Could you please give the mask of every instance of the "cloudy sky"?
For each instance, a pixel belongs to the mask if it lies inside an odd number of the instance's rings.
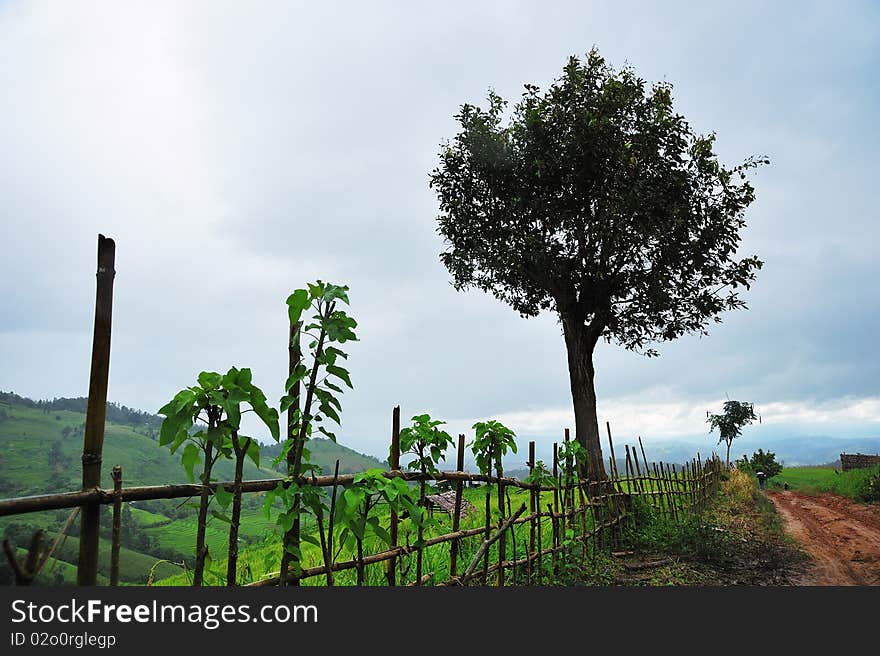
[[[672,82],[677,107],[698,131],[715,131],[721,159],[731,165],[753,154],[767,154],[773,163],[753,176],[758,198],[749,212],[742,253],[757,253],[766,263],[747,299],[751,310],[728,315],[708,338],[686,338],[661,347],[662,357],[650,360],[602,343],[597,358],[599,412],[621,438],[708,440],[704,414],[727,397],[755,401],[767,435],[813,434],[863,436],[880,434],[880,365],[875,354],[880,322],[877,248],[880,238],[876,207],[880,52],[880,8],[876,3],[506,2],[209,3],[187,2],[24,3],[0,1],[0,211],[4,249],[0,265],[0,388],[35,398],[87,394],[97,233],[107,234],[118,243],[109,399],[154,411],[202,371],[249,365],[256,383],[277,399],[286,373],[286,295],[315,278],[348,284],[361,341],[351,346],[350,368],[357,389],[345,395],[341,441],[369,454],[387,454],[391,407],[400,403],[405,418],[426,410],[460,432],[479,418],[498,417],[543,449],[572,421],[567,373],[560,329],[552,316],[528,320],[480,292],[456,293],[437,255],[444,246],[435,229],[437,201],[427,184],[441,141],[454,135],[457,106],[482,102],[489,87],[515,101],[526,82],[544,86],[558,75],[567,57],[596,47],[615,66],[629,61],[645,79]]]

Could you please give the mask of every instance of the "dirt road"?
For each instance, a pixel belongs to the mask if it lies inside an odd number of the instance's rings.
[[[767,492],[783,520],[786,533],[797,539],[811,557],[812,561],[805,574],[795,582],[800,585],[880,585],[880,509],[876,506],[866,506],[836,495],[829,494],[809,495],[792,491]]]

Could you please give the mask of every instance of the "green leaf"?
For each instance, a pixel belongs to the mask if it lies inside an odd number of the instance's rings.
[[[255,440],[251,439],[248,445],[247,451],[247,455],[254,463],[256,467],[260,468],[260,447],[259,443]]]
[[[297,289],[287,298],[289,321],[291,325],[295,324],[299,322],[303,311],[310,305],[309,292],[304,289]]]
[[[181,455],[181,462],[183,465],[190,481],[195,481],[194,468],[200,461],[201,450],[194,444],[190,442],[184,449]]]
[[[332,365],[328,365],[326,368],[328,373],[335,376],[345,382],[348,387],[353,389],[353,387],[350,378],[349,372],[343,368],[338,366]]]
[[[219,373],[203,371],[199,374],[197,379],[200,386],[205,389],[216,388],[221,384],[222,377]]]
[[[179,413],[167,417],[163,422],[160,428],[159,445],[164,446],[173,442],[181,430],[185,432],[192,426],[192,422],[188,413]]]
[[[280,400],[280,411],[283,413],[287,411],[296,402],[298,397],[290,395],[284,395]]]
[[[217,500],[220,506],[224,508],[228,507],[233,498],[233,493],[226,491],[222,485],[217,485],[214,491],[214,496]]]
[[[226,523],[231,524],[232,522],[231,518],[224,514],[217,511],[211,511],[211,515],[216,518]]]

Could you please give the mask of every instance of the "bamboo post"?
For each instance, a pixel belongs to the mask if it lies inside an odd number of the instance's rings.
[[[657,487],[651,491],[653,491],[652,499],[655,499],[657,502],[655,506],[660,514],[665,517],[667,515],[667,511],[665,507],[665,502],[656,462],[651,462],[653,475],[652,488]]]
[[[665,515],[672,520],[672,511],[665,479],[662,461],[656,464],[657,469],[658,483],[659,490],[661,491],[665,509]]]
[[[453,534],[459,530],[463,490],[463,481],[460,480],[456,482],[454,512],[452,522],[452,528]],[[458,538],[451,542],[450,559],[450,578],[456,577],[457,573],[457,561],[460,542]],[[457,460],[456,467],[457,471],[464,471],[465,442],[465,434],[459,434],[457,448]]]
[[[613,474],[615,478],[619,478],[619,474],[617,466],[616,459],[614,452],[612,437],[610,426],[610,422],[606,421],[606,426],[608,437],[610,451],[612,464],[612,468]]]
[[[574,509],[573,468],[572,456],[569,454],[568,447],[570,440],[570,432],[568,428],[564,428],[564,442],[566,446],[566,461],[565,465],[566,471],[565,490],[565,494],[567,501],[565,505],[572,509],[572,514],[568,521],[571,528],[574,527],[575,518],[573,513]]]
[[[98,240],[96,301],[88,402],[87,407],[82,458],[82,490],[101,487],[101,470],[109,371],[112,313],[113,282],[115,275],[115,242],[99,233]],[[100,504],[89,504],[82,507],[79,541],[79,556],[77,574],[77,585],[96,585],[99,547]]]
[[[339,473],[339,459],[335,460],[334,477],[334,481],[332,487],[328,521],[327,546],[327,553],[328,559],[326,577],[327,587],[333,587],[334,583],[332,571],[333,559],[333,543],[335,523],[335,513],[338,485],[337,481]]]
[[[496,464],[496,472],[498,477],[497,488],[499,516],[499,522],[503,522],[505,518],[504,497],[503,468],[500,455]],[[504,563],[506,555],[506,533],[503,531],[498,540],[498,548],[499,560],[497,582],[498,587],[503,587],[505,578],[504,567]]]
[[[682,507],[682,502],[683,498],[681,493],[680,483],[676,466],[673,462],[671,465],[671,484],[674,494],[674,501],[677,513],[681,515]]]
[[[646,476],[650,476],[650,468],[646,456],[644,447],[642,441],[641,436],[638,436],[638,439],[642,455],[645,468]]]
[[[539,586],[543,583],[543,534],[542,536],[543,512],[541,509],[541,490],[539,485],[533,492],[535,501],[536,525],[536,550],[537,556],[536,561],[538,564],[538,575],[537,577]]]
[[[634,445],[632,448],[632,453],[633,461],[638,481],[639,493],[644,495],[645,487],[639,462]]]
[[[678,516],[674,496],[672,489],[672,484],[669,467],[666,463],[661,462],[660,465],[668,499],[668,503],[673,521],[678,521]]]
[[[389,460],[389,465],[392,471],[400,470],[400,406],[394,406],[392,413],[392,425],[391,444]],[[398,535],[399,519],[396,511],[392,509],[390,515],[390,524],[389,528],[390,546],[392,548],[398,545]],[[395,577],[396,557],[386,561],[386,576],[389,586],[395,586]]]
[[[485,541],[489,540],[491,536],[491,497],[488,490],[489,484],[487,481],[486,485],[487,489],[485,496],[485,526],[484,530],[485,536]],[[482,575],[482,585],[484,586],[488,584],[489,554],[488,548],[484,552],[484,557]]]
[[[625,465],[627,473],[627,492],[629,496],[627,497],[630,501],[627,508],[631,509],[632,500],[637,491],[636,487],[638,484],[635,477],[635,473],[632,466],[629,445],[625,443]],[[636,518],[634,513],[630,513],[630,525],[634,530],[636,527]]]
[[[551,553],[551,564],[554,575],[558,573],[558,563],[557,548],[559,547],[557,523],[557,519],[556,515],[559,511],[559,478],[558,455],[558,443],[553,442],[553,454],[552,473],[554,481],[553,498],[553,505],[549,506],[552,525],[552,540],[553,550]]]
[[[620,484],[619,475],[613,444],[612,435],[610,427],[610,422],[606,422],[606,426],[610,451],[611,469],[613,473],[612,477],[613,481],[611,488],[611,492],[615,510],[615,517],[621,513],[622,501],[621,497],[622,491]],[[620,525],[617,521],[614,526],[616,530],[611,533],[620,533]],[[615,494],[614,490],[616,488],[619,494]]]
[[[111,559],[110,586],[117,586],[119,581],[119,567],[120,551],[121,529],[121,503],[122,481],[122,467],[119,465],[115,465],[111,473],[114,484],[114,496],[112,520]]]
[[[532,488],[529,492],[529,510],[531,517],[529,531],[529,545],[527,551],[526,569],[527,573],[527,581],[528,585],[532,585],[534,581],[533,573],[532,556],[535,551],[536,533],[536,520],[534,516],[536,511],[535,491]],[[535,442],[530,440],[529,445],[528,467],[531,480],[535,467]]]

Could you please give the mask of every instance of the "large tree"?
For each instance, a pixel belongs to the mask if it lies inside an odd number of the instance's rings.
[[[594,48],[583,60],[571,56],[561,77],[544,91],[530,84],[506,119],[506,101],[490,90],[486,109],[465,103],[456,116],[461,131],[441,148],[439,166],[431,173],[431,184],[440,199],[439,233],[447,240],[441,259],[452,275],[455,289],[478,288],[509,304],[525,318],[550,310],[559,316],[566,344],[577,439],[589,452],[588,475],[605,478],[596,409],[593,354],[598,341],[604,339],[650,356],[658,353],[649,345],[695,332],[703,334],[722,311],[746,307],[737,291],[748,286],[763,263],[755,257],[737,257],[745,211],[755,198],[745,173],[767,159],[752,157],[729,169],[720,163],[713,151],[714,135],[699,135],[673,107],[670,83],[648,84],[629,67],[613,69]]]

